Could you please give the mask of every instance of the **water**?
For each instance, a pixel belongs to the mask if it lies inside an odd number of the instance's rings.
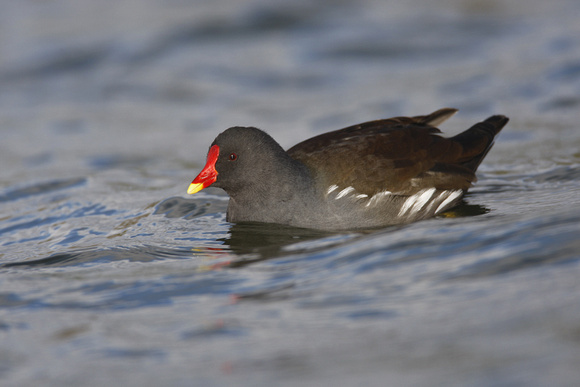
[[[578,1],[480,0],[408,1],[397,5],[378,1],[197,1],[99,2],[60,0],[48,2],[2,2],[0,33],[0,384],[8,386],[104,386],[225,386],[401,385],[410,386],[577,386],[580,379],[580,194],[580,33]],[[371,119],[427,113],[444,106],[459,107],[460,113],[442,127],[447,134],[456,133],[491,114],[502,113],[512,118],[479,170],[479,181],[453,216],[366,232],[329,233],[274,226],[230,224],[224,221],[227,198],[219,189],[207,189],[193,196],[184,195],[188,185],[203,165],[207,148],[217,133],[232,125],[254,125],[269,131],[285,148],[316,134]]]

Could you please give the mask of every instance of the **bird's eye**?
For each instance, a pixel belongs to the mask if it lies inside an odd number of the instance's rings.
[[[229,160],[232,161],[233,161],[237,160],[237,156],[238,157],[236,153],[231,153],[229,156]]]

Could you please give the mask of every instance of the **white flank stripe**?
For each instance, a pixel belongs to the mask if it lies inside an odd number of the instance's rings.
[[[389,191],[383,191],[376,194],[371,197],[366,205],[366,207],[368,207],[375,204],[379,201],[383,199],[389,195],[393,193]]]
[[[453,201],[462,195],[462,190],[456,190],[454,191],[445,191],[449,196],[438,206],[435,212],[435,214],[436,214],[443,210]]]
[[[398,216],[400,217],[404,215],[409,211],[416,212],[418,211],[425,205],[435,192],[436,191],[435,187],[430,189],[422,190],[415,194],[411,196],[405,201],[400,210]]]
[[[424,211],[428,213],[430,213],[430,212],[432,208],[442,196],[445,196],[445,193],[448,191],[443,191],[436,196],[438,197],[434,197],[431,199],[426,207],[424,207]]]
[[[327,195],[331,193],[337,189],[339,187],[336,185],[331,185],[327,190]]]
[[[416,201],[411,210],[411,211],[416,212],[420,211],[429,200],[435,192],[437,190],[434,188],[430,188],[432,189],[428,189],[423,192],[420,192],[416,195],[419,195]]]
[[[335,199],[339,199],[349,194],[354,191],[354,188],[352,187],[347,187],[339,192]]]
[[[411,206],[415,199],[414,195],[407,198],[407,199],[403,204],[399,212],[398,216],[400,217],[404,215],[408,210]]]

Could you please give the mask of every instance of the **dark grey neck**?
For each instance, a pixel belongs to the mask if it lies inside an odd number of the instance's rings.
[[[310,172],[305,165],[291,158],[285,152],[283,157],[277,157],[274,161],[263,167],[257,175],[255,180],[242,189],[232,193],[228,192],[230,199],[228,207],[227,220],[231,222],[242,222],[251,221],[273,223],[292,224],[294,218],[306,215],[318,202],[315,191],[314,181]]]

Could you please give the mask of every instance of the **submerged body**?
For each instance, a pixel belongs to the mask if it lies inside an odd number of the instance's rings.
[[[455,113],[456,109],[444,108],[426,116],[392,118],[368,122],[320,135],[304,141],[285,151],[266,132],[250,127],[233,127],[220,134],[211,145],[206,166],[191,184],[188,193],[194,193],[210,185],[224,189],[230,197],[227,220],[231,222],[256,222],[277,223],[300,227],[330,230],[368,228],[407,223],[432,217],[455,206],[475,180],[475,171],[493,144],[494,137],[509,120],[503,116],[493,116],[454,137],[444,139],[436,127]]]

